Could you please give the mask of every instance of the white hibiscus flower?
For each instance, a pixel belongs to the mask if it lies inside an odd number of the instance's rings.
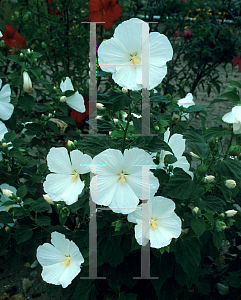
[[[5,121],[6,120],[10,119],[10,118],[12,115],[14,108],[13,104],[10,103],[11,97],[11,91],[10,86],[11,85],[8,84],[4,85],[0,92],[0,118]],[[2,80],[0,78],[0,89],[2,85]]]
[[[233,133],[236,134],[241,134],[241,106],[237,106],[233,107],[231,112],[225,114],[222,118],[223,121],[230,124],[233,124]]]
[[[188,108],[190,106],[195,105],[194,101],[193,100],[193,95],[190,93],[188,93],[185,98],[183,98],[179,100],[178,99],[178,104],[179,106],[183,106],[184,108]],[[189,113],[185,113],[183,114],[182,115],[181,120],[185,120],[184,121],[189,118]]]
[[[43,266],[43,270],[41,274],[44,281],[48,283],[56,285],[60,285],[64,288],[71,284],[72,280],[78,275],[81,270],[81,264],[85,261],[79,249],[76,244],[72,241],[66,239],[65,235],[57,232],[51,232],[51,243],[53,244],[46,243],[42,245],[37,248],[37,259],[42,266]]]
[[[175,207],[175,203],[171,200],[167,198],[161,196],[157,196],[150,199],[149,203],[143,203],[140,208],[133,212],[127,215],[127,219],[129,222],[136,223],[135,228],[135,237],[139,245],[146,245],[149,239],[150,241],[150,246],[154,248],[159,248],[167,246],[171,243],[172,238],[178,238],[181,233],[181,220],[174,211]],[[142,210],[147,210],[150,214],[142,212]]]
[[[82,113],[85,112],[84,98],[83,97],[77,90],[73,95],[69,97],[63,96],[61,97],[60,101],[65,102],[72,108],[77,111]],[[66,80],[61,82],[60,87],[61,91],[64,92],[68,90],[74,91],[74,90],[73,86],[69,77],[66,77]]]
[[[82,191],[84,187],[84,182],[80,180],[79,174],[84,174],[90,172],[90,164],[92,159],[89,155],[85,154],[78,150],[74,150],[70,152],[70,159],[69,157],[67,149],[63,147],[57,148],[51,148],[47,157],[47,162],[49,170],[53,173],[47,175],[46,180],[43,185],[45,191],[50,197],[54,201],[63,201],[70,205],[78,200],[78,196]]]
[[[173,134],[170,138],[170,132],[169,127],[166,132],[164,134],[164,140],[170,147],[172,149],[173,153],[177,160],[176,162],[172,164],[174,168],[179,167],[177,168],[181,168],[193,178],[193,173],[189,170],[190,166],[185,156],[181,156],[185,150],[185,140],[181,134]],[[161,150],[160,153],[160,159],[159,163],[158,168],[164,169],[164,160],[166,155],[169,154],[173,155],[172,154],[171,152],[163,150]]]
[[[112,73],[112,77],[115,82],[122,87],[132,90],[140,90],[142,87],[142,41],[144,37],[144,42],[148,43],[150,48],[149,61],[149,85],[148,89],[152,89],[161,83],[167,72],[166,62],[172,59],[173,53],[172,47],[166,36],[157,32],[151,32],[146,38],[142,33],[143,26],[149,33],[149,24],[137,18],[132,18],[131,20],[125,21],[116,27],[114,35],[111,39],[102,42],[98,49],[98,61],[99,65],[103,71],[110,72]]]
[[[135,210],[139,202],[139,199],[142,199],[146,192],[150,196],[154,196],[159,186],[159,180],[150,172],[142,172],[142,166],[153,166],[154,163],[150,155],[142,149],[134,148],[129,150],[125,150],[123,155],[120,150],[112,149],[107,149],[94,157],[91,166],[91,172],[98,174],[92,178],[90,185],[90,191],[92,199],[96,204],[108,206],[115,212],[118,213],[127,214]]]

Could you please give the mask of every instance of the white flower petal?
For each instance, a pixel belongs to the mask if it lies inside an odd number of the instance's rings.
[[[91,172],[98,174],[96,175],[106,176],[110,175],[111,177],[113,174],[117,174],[121,172],[122,172],[123,161],[124,159],[122,154],[121,151],[114,149],[107,149],[102,152],[93,158],[91,166],[90,165]]]
[[[74,150],[70,152],[70,156],[72,164],[72,168],[78,172],[80,174],[84,174],[90,172],[90,165],[92,161],[92,159],[89,155],[85,154],[78,150]]]
[[[3,122],[1,120],[0,122],[0,141],[3,139],[4,135],[8,132],[7,128]]]
[[[70,78],[68,77],[66,77],[66,80],[61,82],[60,87],[61,91],[64,92],[68,90],[70,90],[74,91],[74,89]]]
[[[82,113],[85,112],[86,109],[85,108],[84,99],[82,95],[77,91],[75,94],[69,97],[68,96],[66,101],[69,106],[75,110]]]
[[[51,172],[60,173],[64,173],[71,174],[73,171],[73,169],[71,165],[67,149],[63,147],[55,148],[57,147],[52,147],[49,152],[47,156],[47,163],[48,167]]]
[[[131,213],[127,215],[127,218],[128,222],[137,223],[138,223],[137,220],[138,219],[140,219],[141,221],[142,217],[142,208],[141,206],[137,206],[136,210]]]
[[[167,216],[174,212],[175,207],[175,203],[170,199],[166,198],[162,196],[156,196],[152,198],[151,199],[151,206],[150,213],[153,217],[157,218],[161,215],[163,216]]]
[[[111,202],[114,196],[116,190],[116,186],[119,179],[118,176],[102,176],[96,175],[91,179],[90,186],[90,191],[91,197],[93,202],[100,205],[108,206]]]
[[[151,32],[149,36],[150,42],[150,64],[159,67],[165,66],[166,62],[171,60],[173,55],[173,50],[171,44],[166,36],[157,32]]]
[[[66,268],[62,274],[59,278],[59,284],[61,284],[63,288],[66,288],[72,281],[80,272],[81,271],[80,266],[73,262],[70,262],[70,265],[67,267]]]
[[[140,90],[141,88],[141,84],[137,82],[138,68],[140,72],[140,67],[138,66],[130,65],[129,63],[124,66],[120,67],[119,66],[115,69],[117,69],[117,72],[112,75],[113,80],[119,85],[122,87],[132,90]]]
[[[170,244],[171,240],[172,239],[167,239],[163,236],[162,232],[159,228],[157,229],[150,229],[150,246],[153,248],[161,248],[166,246]]]
[[[183,139],[183,135],[179,134],[173,134],[170,138],[168,144],[172,150],[174,154],[177,159],[181,158],[183,153],[185,150],[185,139]]]
[[[135,237],[139,245],[141,245],[145,246],[150,238],[150,227],[148,222],[144,221],[143,220],[144,225],[142,227],[142,222],[141,222],[136,225],[134,229],[135,231]]]
[[[48,243],[45,243],[37,248],[37,259],[42,266],[47,266],[56,264],[62,262],[64,262],[66,258],[65,257],[59,250],[52,245]]]
[[[233,130],[234,134],[240,134],[241,132],[241,124],[239,123],[233,123]]]
[[[231,112],[225,114],[222,118],[223,121],[227,123],[236,123],[237,121],[234,115],[233,114],[232,110]]]
[[[137,206],[139,202],[139,200],[135,193],[129,185],[130,184],[126,183],[122,184],[120,179],[116,185],[115,195],[114,193],[111,203],[110,202],[109,206],[113,211],[117,213],[128,214],[136,209]]]
[[[44,190],[50,197],[53,201],[63,201],[68,205],[70,205],[74,203],[78,200],[78,196],[82,191],[84,187],[84,182],[82,182],[78,175],[74,181],[72,181],[72,175],[64,174],[48,174],[46,178],[46,180],[43,184]]]
[[[59,252],[63,254],[63,256],[70,254],[70,247],[71,241],[65,237],[66,236],[58,232],[52,232],[51,237],[51,242],[52,244]]]
[[[161,67],[153,66],[155,65],[150,65],[149,74],[149,83],[150,85],[149,89],[153,89],[162,82],[163,78],[166,76],[167,72],[167,66],[165,65]]]
[[[119,66],[130,65],[129,58],[129,54],[128,52],[122,44],[116,39],[112,38],[110,39],[102,42],[98,49],[98,63],[102,70],[108,72],[115,73],[116,71],[116,67]],[[108,56],[105,54],[108,53]]]
[[[193,95],[190,93],[188,93],[185,98],[183,98],[179,100],[178,101],[178,105],[187,108],[190,106],[195,105],[195,103],[193,101]]]
[[[159,221],[160,226],[160,230],[163,236],[167,239],[177,238],[180,236],[181,232],[181,219],[173,212],[170,214],[165,218],[166,217],[161,217]]]
[[[232,108],[232,112],[236,119],[236,120],[235,124],[236,122],[241,123],[241,106],[236,106]]]
[[[149,30],[149,25],[141,20],[137,18],[133,18],[123,22],[119,25],[116,28],[114,34],[114,38],[118,40],[118,42],[122,44],[124,49],[126,49],[126,53],[127,52],[131,54],[134,52],[139,51],[140,53],[141,49],[141,41],[140,37],[142,36],[142,26],[148,27],[148,32]]]

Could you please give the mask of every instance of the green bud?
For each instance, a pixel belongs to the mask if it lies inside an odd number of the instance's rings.
[[[193,211],[192,212],[193,215],[195,216],[199,216],[201,213],[200,209],[198,207],[194,207]]]
[[[199,175],[204,176],[206,174],[207,170],[208,169],[206,165],[202,164],[197,167],[197,171]]]
[[[228,150],[229,155],[233,156],[237,156],[239,154],[240,150],[240,146],[232,145],[229,150],[229,152]]]
[[[8,234],[11,234],[12,229],[11,228],[11,227],[7,225],[5,228],[5,232]]]
[[[171,101],[173,104],[177,104],[178,102],[178,100],[173,98]]]
[[[47,46],[45,42],[42,42],[41,44],[43,48],[46,48]]]
[[[217,142],[216,138],[212,138],[211,140],[210,138],[209,144],[210,148],[214,148],[215,147]]]
[[[159,129],[159,126],[156,125],[155,128],[156,131],[159,131],[160,127]]]

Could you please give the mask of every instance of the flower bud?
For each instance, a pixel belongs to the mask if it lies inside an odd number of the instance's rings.
[[[232,145],[229,150],[229,152],[228,150],[229,155],[233,156],[237,156],[239,154],[240,150],[240,146]]]
[[[116,118],[114,118],[113,121],[116,125],[118,121],[118,119]]]
[[[54,203],[52,199],[50,198],[48,194],[44,194],[43,197],[48,203],[53,205]]]
[[[2,147],[7,147],[7,143],[5,142],[3,142],[2,145]]]
[[[225,186],[229,188],[230,189],[232,189],[236,187],[236,182],[233,180],[226,180],[225,182]]]
[[[96,108],[100,110],[104,110],[105,109],[103,104],[101,103],[96,103]]]
[[[203,164],[201,164],[197,167],[197,171],[199,175],[204,176],[206,174],[207,170],[207,166]]]
[[[7,189],[2,189],[2,191],[3,195],[9,198],[10,197],[14,195],[14,193]]]
[[[194,207],[192,212],[194,216],[197,216],[201,214],[201,212],[199,208],[200,207]]]
[[[7,225],[5,228],[5,232],[8,234],[10,234],[12,230],[10,227],[10,226]]]
[[[160,131],[158,130],[160,129],[158,125],[156,125],[155,128],[156,131]]]
[[[22,53],[20,53],[20,56],[23,57],[25,55]]]
[[[60,98],[60,102],[66,102],[67,98],[66,96],[61,96]]]
[[[174,122],[178,122],[180,119],[179,115],[175,114],[174,114],[172,119]]]
[[[30,48],[27,49],[28,53],[30,53]]]
[[[199,156],[192,152],[190,152],[191,156],[198,159],[201,159]]]
[[[207,175],[207,177],[206,175],[204,179],[206,183],[210,183],[214,182],[215,178],[215,176],[211,175]]]
[[[34,91],[32,87],[32,83],[30,78],[28,72],[24,71],[23,74],[23,89],[25,92],[32,93]]]
[[[69,149],[70,150],[74,150],[75,149],[75,145],[73,141],[69,140],[68,139],[67,145]]]
[[[227,217],[232,217],[237,214],[237,211],[235,210],[227,210],[225,213]]]
[[[129,90],[123,87],[122,89],[122,93],[127,93],[128,91]]]

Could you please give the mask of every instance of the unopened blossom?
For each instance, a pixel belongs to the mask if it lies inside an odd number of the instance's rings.
[[[101,110],[105,109],[103,104],[101,103],[96,103],[96,108],[100,110]]]
[[[223,121],[230,124],[233,124],[233,133],[236,134],[241,134],[241,106],[237,106],[233,107],[231,112],[225,114],[222,118]]]
[[[13,192],[9,191],[11,190],[6,189],[2,189],[2,191],[3,195],[9,198],[10,197],[13,195]]]
[[[71,284],[72,280],[78,275],[81,270],[81,264],[85,261],[79,249],[75,243],[67,239],[64,234],[59,233],[55,231],[51,233],[51,244],[45,243],[37,248],[37,259],[43,268],[41,275],[44,281],[48,283],[56,285],[60,285],[64,288]]]
[[[32,87],[32,83],[29,75],[28,72],[24,71],[23,74],[23,90],[26,92],[31,93],[35,90]]]
[[[98,49],[98,63],[102,70],[108,72],[112,73],[112,79],[120,86],[132,90],[139,90],[143,88],[152,89],[161,83],[167,72],[167,67],[166,65],[167,61],[171,60],[173,55],[173,50],[171,45],[166,36],[157,32],[151,32],[148,36],[144,37],[142,33],[143,27],[149,32],[149,24],[137,18],[132,18],[122,23],[116,27],[114,34],[112,38],[102,42]],[[142,43],[148,43],[149,47],[149,66],[148,70],[142,70]],[[149,85],[145,86],[142,86],[142,72],[149,72]]]
[[[47,164],[49,169],[52,173],[48,174],[45,181],[43,185],[45,191],[53,201],[63,201],[67,204],[70,205],[74,203],[78,200],[78,196],[82,191],[84,187],[84,182],[80,178],[80,174],[84,174],[90,172],[90,164],[92,159],[89,155],[85,154],[78,150],[74,150],[70,152],[70,157],[69,157],[67,149],[63,147],[56,148],[52,147],[49,152],[47,156]]]
[[[229,188],[230,189],[232,189],[236,187],[236,182],[233,180],[226,180],[225,182],[225,186]]]
[[[182,155],[185,150],[185,140],[181,134],[173,134],[170,138],[170,132],[169,127],[166,132],[164,134],[164,141],[169,145],[172,150],[175,157],[176,157],[177,161],[172,164],[174,170],[175,167],[181,168],[193,178],[193,173],[189,170],[190,166],[185,156]],[[164,169],[165,165],[164,163],[165,157],[168,154],[172,155],[172,153],[168,151],[162,150],[160,152],[160,159],[159,163],[158,168]]]
[[[48,203],[53,205],[54,203],[52,199],[50,198],[48,194],[44,194],[43,197],[44,198],[47,203],[48,201]]]
[[[189,93],[184,97],[186,98],[183,98],[179,100],[178,99],[178,104],[179,106],[183,106],[184,108],[188,108],[190,106],[195,105],[194,101],[193,100],[193,95],[190,93]],[[184,113],[181,118],[181,120],[185,120],[189,118],[189,114],[188,113]]]
[[[144,203],[133,212],[127,215],[127,219],[129,222],[136,223],[135,228],[135,237],[139,245],[146,245],[149,239],[150,241],[150,246],[154,248],[161,248],[166,246],[171,243],[172,238],[178,238],[181,233],[181,220],[174,211],[175,207],[175,203],[170,199],[161,196],[151,197],[149,203]],[[149,210],[149,214],[142,213],[144,209]]]
[[[13,194],[15,194],[16,196],[17,191],[15,187],[9,185],[9,184],[3,183],[5,184],[1,184],[0,187],[0,212],[4,211],[7,212],[11,209],[9,208],[16,207],[20,207],[20,205],[19,204],[5,205],[5,202],[8,201],[13,201],[9,198],[7,197],[11,196]],[[7,190],[8,191],[7,195],[4,195],[1,191],[3,192],[3,190]],[[0,228],[4,227],[4,224],[2,223],[0,223]],[[13,223],[8,223],[9,226],[13,226],[15,224]],[[13,220],[14,222],[16,221],[14,220]],[[11,194],[10,196],[10,192]]]
[[[229,294],[229,286],[223,285],[225,284],[217,283],[217,289],[220,295],[225,295]]]
[[[201,159],[199,156],[192,152],[190,152],[191,156],[198,159]]]
[[[96,174],[92,179],[90,183],[90,192],[92,199],[96,204],[108,206],[115,212],[118,213],[127,214],[135,210],[139,202],[139,199],[143,199],[143,195],[147,195],[154,196],[159,186],[159,182],[152,172],[143,172],[143,166],[150,166],[151,169],[156,167],[150,155],[142,149],[133,148],[128,150],[126,149],[123,154],[118,149],[109,149],[105,150],[93,158],[91,166],[91,172]]]
[[[10,119],[10,118],[12,115],[14,108],[13,104],[10,103],[11,99],[11,92],[10,85],[8,84],[4,85],[3,88],[2,85],[2,81],[0,78],[0,89],[1,87],[2,87],[0,93],[0,118],[5,121],[6,120]]]
[[[123,87],[122,89],[122,93],[127,93],[128,91],[129,90]]]
[[[215,180],[215,176],[211,175],[206,175],[204,179],[206,183],[213,183]]]
[[[85,112],[84,98],[83,97],[77,90],[73,95],[69,97],[63,96],[62,101],[64,100],[71,108],[78,112],[83,113]],[[68,77],[66,77],[65,81],[62,81],[60,85],[60,88],[62,92],[64,92],[68,90],[73,91],[74,91],[73,84],[72,86],[71,79]]]
[[[237,214],[237,211],[235,210],[229,210],[225,211],[226,216],[228,217],[232,217]]]

